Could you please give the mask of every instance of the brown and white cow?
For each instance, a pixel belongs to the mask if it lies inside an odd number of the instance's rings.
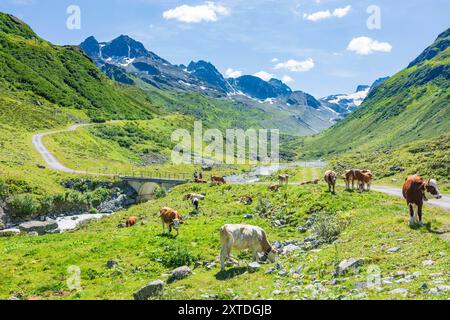
[[[126,227],[128,228],[133,226],[136,225],[137,221],[137,217],[133,216],[132,216],[128,218],[126,223]]]
[[[363,184],[364,189],[364,185],[368,185],[369,190],[370,189],[370,185],[373,179],[373,175],[371,171],[369,170],[365,170],[353,169],[351,170],[347,170],[342,176],[345,181],[347,190],[348,189],[350,189],[350,183],[351,185],[351,190],[355,190],[355,181],[358,182],[358,187],[361,191],[361,184]]]
[[[271,184],[273,185],[269,185],[268,189],[271,191],[278,191],[280,189],[280,185],[278,184]]]
[[[289,175],[287,174],[283,174],[285,175],[279,175],[279,184],[282,185],[284,184],[287,185],[289,184]]]
[[[162,222],[163,232],[164,234],[165,232],[166,225],[168,228],[169,234],[173,233],[172,232],[172,228],[176,230],[177,235],[179,235],[179,231],[180,225],[184,223],[179,213],[173,209],[168,207],[165,207],[160,210],[160,217]]]
[[[329,170],[325,172],[324,179],[326,183],[327,183],[329,188],[329,192],[335,193],[336,183],[337,179],[337,175],[334,171],[330,170]]]
[[[221,270],[225,271],[225,263],[228,258],[229,260],[232,249],[243,250],[250,249],[253,253],[253,260],[258,261],[258,253],[262,253],[264,259],[269,259],[273,264],[276,260],[277,251],[272,247],[267,238],[265,231],[259,227],[255,226],[238,224],[227,224],[222,227],[220,231],[221,243],[221,255],[220,253]]]
[[[410,210],[410,227],[416,223],[416,219],[414,210],[414,206],[417,206],[418,221],[422,224],[422,218],[423,214],[422,210],[424,201],[428,201],[428,198],[432,198],[441,199],[442,197],[439,191],[436,180],[432,179],[424,181],[422,177],[415,175],[407,178],[403,186],[403,195],[406,200]]]
[[[222,177],[215,176],[211,177],[211,183],[214,184],[215,184],[219,185],[226,184],[226,182],[224,178]]]
[[[366,189],[368,191],[370,191],[372,182],[373,180],[373,175],[371,171],[369,170],[365,170],[358,172],[357,176],[358,184],[360,192],[362,192]]]

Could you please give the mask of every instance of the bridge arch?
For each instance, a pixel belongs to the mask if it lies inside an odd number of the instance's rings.
[[[154,182],[147,182],[142,184],[138,191],[138,195],[137,202],[139,202],[139,203],[151,200],[154,198],[154,194],[158,189],[162,188],[162,186]]]

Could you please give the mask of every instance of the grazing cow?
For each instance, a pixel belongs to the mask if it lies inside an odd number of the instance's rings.
[[[128,227],[132,227],[132,226],[136,225],[137,221],[137,217],[133,216],[132,216],[128,218],[126,224],[127,229]]]
[[[211,176],[211,180],[212,184],[217,184],[219,185],[226,184],[226,182],[224,178],[222,177],[213,176],[212,178]]]
[[[288,185],[289,181],[289,175],[285,174],[286,175],[280,175],[279,178],[279,184],[281,185],[286,184],[284,185]]]
[[[201,184],[205,184],[208,182],[205,180],[201,180],[203,179],[196,178],[195,180],[194,178],[194,183]]]
[[[337,180],[337,175],[334,171],[330,170],[329,170],[325,172],[324,181],[327,183],[329,188],[329,192],[335,193],[336,182]]]
[[[278,191],[280,189],[280,185],[276,184],[273,184],[271,185],[267,188],[271,191]]]
[[[193,205],[198,212],[199,206],[199,204],[201,200],[204,200],[205,196],[204,194],[189,194],[185,196],[185,200],[191,200]]]
[[[160,217],[162,221],[163,230],[163,234],[167,225],[169,232],[170,235],[172,232],[172,228],[176,230],[177,236],[179,235],[179,229],[180,225],[184,223],[181,217],[178,212],[171,208],[165,207],[160,210]]]
[[[370,180],[370,183],[373,179],[373,175],[371,171],[370,170],[366,170],[352,169],[353,170],[349,170],[345,171],[344,175],[342,176],[345,181],[347,190],[348,189],[350,189],[350,182],[351,184],[351,190],[355,190],[355,181],[359,182],[358,183],[358,186],[361,190],[361,183],[366,184],[368,183],[366,181]]]
[[[370,191],[371,186],[373,179],[373,174],[368,170],[362,170],[364,171],[360,171],[357,176],[359,187],[360,192],[363,192],[365,189],[366,186],[367,191]]]
[[[303,185],[301,186],[305,185],[315,185],[319,184],[319,179],[314,179],[316,180],[304,182],[299,185]]]
[[[250,196],[244,196],[242,197],[241,197],[239,201],[243,204],[245,205],[249,205],[253,203],[253,198]]]
[[[442,197],[439,191],[436,180],[432,179],[426,182],[424,181],[422,177],[415,175],[407,178],[403,186],[403,195],[406,200],[410,210],[410,226],[415,225],[416,219],[414,209],[414,205],[417,206],[418,216],[419,223],[422,223],[422,214],[423,205],[424,201],[428,201],[428,197],[432,198],[441,199]]]
[[[258,253],[264,253],[264,259],[268,259],[272,262],[276,262],[277,251],[272,247],[267,238],[266,233],[263,229],[255,226],[236,224],[237,225],[227,224],[222,227],[220,231],[221,243],[221,252],[220,256],[221,266],[221,271],[225,270],[225,261],[230,258],[231,250],[234,248],[238,250],[243,250],[250,249],[253,253],[253,260],[258,261]]]

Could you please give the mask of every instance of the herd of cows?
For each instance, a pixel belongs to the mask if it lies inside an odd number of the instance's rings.
[[[254,261],[260,259],[275,262],[277,253],[268,240],[266,232],[259,227],[250,225],[236,224],[226,224],[220,229],[221,249],[220,259],[221,265],[221,270],[225,270],[225,263],[230,257],[231,249],[244,250],[250,250],[253,254]],[[410,226],[415,225],[417,222],[422,223],[423,209],[424,202],[431,198],[440,199],[442,196],[439,191],[436,180],[432,179],[425,181],[422,177],[415,175],[407,178],[403,186],[403,195],[406,200],[410,210]],[[369,191],[374,177],[373,173],[369,170],[362,170],[354,169],[345,171],[342,176],[348,190],[354,190],[357,181],[359,191],[362,192],[365,190]],[[160,216],[164,234],[168,228],[169,235],[174,229],[179,236],[180,225],[184,223],[179,213],[175,210],[169,207],[165,207],[160,210]],[[338,177],[337,173],[331,170],[325,172],[324,179],[328,186],[329,192],[333,194],[336,192],[336,185]],[[183,199],[191,201],[195,209],[198,210],[200,202],[205,199],[205,194],[188,194]],[[277,191],[284,185],[289,184],[289,175],[279,175],[279,183],[271,185],[267,188],[271,191]],[[212,177],[211,180],[212,185],[219,185],[226,184],[226,180],[222,177]],[[127,228],[137,224],[137,217],[129,217],[126,223]],[[250,196],[241,197],[240,201],[245,204],[250,204],[254,201]],[[309,184],[319,184],[319,179],[302,183],[302,185]],[[205,183],[205,181],[196,179],[195,183]],[[415,213],[414,206],[417,207],[417,220]]]

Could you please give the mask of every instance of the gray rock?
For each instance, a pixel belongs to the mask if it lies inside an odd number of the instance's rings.
[[[117,226],[120,230],[122,228],[126,228],[126,223],[121,223]]]
[[[208,263],[206,264],[206,268],[207,270],[211,270],[211,269],[215,268],[216,264],[213,262]]]
[[[16,229],[7,229],[5,230],[1,230],[0,233],[0,237],[11,237],[16,236],[20,234],[20,230]]]
[[[400,249],[399,247],[393,247],[395,248],[391,248],[386,251],[389,253],[395,253],[401,250]]]
[[[389,292],[390,294],[395,295],[399,295],[406,296],[408,294],[408,290],[403,288],[399,288],[395,289]]]
[[[134,299],[137,300],[147,300],[151,297],[153,297],[161,295],[164,289],[164,285],[163,281],[159,280],[157,280],[150,283],[146,286],[133,293]]]
[[[250,272],[254,272],[258,271],[261,267],[261,265],[257,262],[252,262],[248,264],[248,267]]]
[[[338,272],[341,274],[345,273],[350,270],[356,270],[362,263],[362,259],[352,258],[351,259],[345,260],[340,263],[338,267]]]
[[[172,282],[186,278],[192,274],[192,270],[187,266],[183,266],[175,269],[170,273],[169,282]]]
[[[253,219],[253,215],[251,214],[247,214],[243,217],[246,219]]]
[[[435,264],[435,261],[431,260],[426,260],[422,262],[422,265],[425,266],[431,266]]]
[[[35,231],[31,231],[33,232],[28,233],[28,237],[29,236],[35,237],[40,235]]]
[[[426,283],[422,283],[422,284],[419,289],[422,290],[424,290],[428,288],[428,285]]]
[[[203,262],[200,261],[196,261],[194,265],[194,268],[197,268],[203,266]]]
[[[44,221],[46,222],[38,221],[32,221],[23,223],[19,225],[19,229],[24,232],[30,233],[31,232],[36,232],[40,235],[42,235],[58,228],[58,224],[54,221],[53,220],[51,221]]]
[[[437,290],[440,292],[446,292],[450,291],[450,286],[448,285],[439,285],[441,286],[437,286]]]

